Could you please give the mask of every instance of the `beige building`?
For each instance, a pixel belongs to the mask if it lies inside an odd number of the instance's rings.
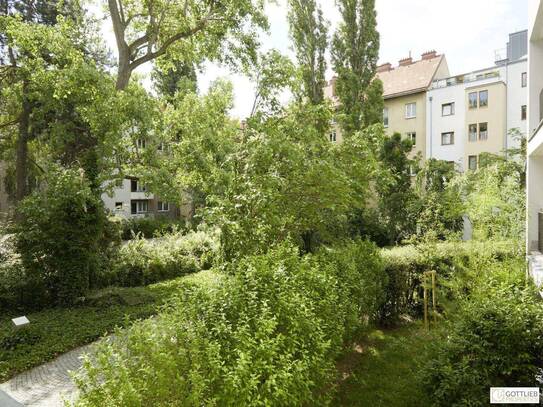
[[[421,55],[421,60],[415,61],[410,57],[400,60],[398,67],[394,68],[388,63],[380,65],[377,70],[377,76],[383,83],[384,109],[383,115],[385,127],[389,135],[400,133],[403,137],[411,140],[415,144],[411,154],[411,158],[420,153],[423,159],[426,154],[426,94],[433,81],[449,76],[449,71],[445,55],[438,55],[434,50]]]
[[[507,88],[504,82],[500,81],[477,86],[469,87],[465,88],[465,113],[468,137],[465,146],[465,150],[463,159],[466,169],[477,169],[481,153],[501,154],[506,146],[507,128],[506,117],[506,110],[507,106],[506,101]]]

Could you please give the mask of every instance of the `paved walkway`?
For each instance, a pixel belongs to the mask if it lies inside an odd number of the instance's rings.
[[[73,350],[58,357],[52,361],[20,374],[8,381],[0,385],[0,406],[4,407],[1,400],[6,399],[6,395],[2,395],[2,391],[15,400],[25,406],[40,407],[62,407],[64,400],[74,401],[77,394],[76,388],[70,377],[70,372],[74,371],[80,368],[82,363],[81,356],[90,351],[91,344]]]

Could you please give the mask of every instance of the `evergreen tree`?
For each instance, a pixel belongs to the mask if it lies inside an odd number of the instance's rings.
[[[382,109],[382,86],[375,79],[376,67],[379,51],[379,34],[376,28],[376,21],[375,0],[338,0],[339,9],[342,17],[342,21],[334,35],[332,43],[332,61],[333,67],[338,77],[336,84],[336,93],[341,104],[339,121],[344,132],[348,134],[359,130],[368,125],[381,121]]]
[[[326,67],[325,54],[328,42],[328,31],[327,26],[328,22],[324,19],[322,11],[315,0],[289,0],[289,11],[288,18],[293,45],[301,72],[304,95],[312,104],[316,105],[322,103],[324,98],[323,89],[325,85],[325,75]]]

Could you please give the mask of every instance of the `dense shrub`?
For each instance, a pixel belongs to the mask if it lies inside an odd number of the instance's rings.
[[[218,238],[214,232],[191,232],[186,235],[179,233],[168,234],[153,240],[147,240],[139,236],[123,245],[112,262],[111,267],[100,275],[101,286],[110,285],[133,286],[144,285],[181,276],[201,270],[210,268],[218,251]]]
[[[386,295],[386,301],[381,311],[381,319],[383,323],[394,323],[403,314],[409,314],[413,316],[420,316],[422,311],[422,301],[421,284],[424,271],[437,270],[439,280],[446,280],[452,275],[474,267],[478,262],[496,260],[500,261],[516,257],[522,254],[523,247],[516,241],[492,242],[484,242],[470,241],[468,242],[452,242],[413,246],[407,246],[385,249],[381,251],[388,280]]]
[[[172,233],[182,231],[186,229],[185,220],[175,220],[163,217],[158,217],[156,218],[146,218],[124,219],[120,221],[121,235],[123,240],[129,240],[139,235],[145,238],[151,238],[168,233]]]
[[[93,360],[86,363],[84,373],[78,380],[81,393],[79,406],[148,406],[182,405],[187,406],[214,405],[308,405],[327,404],[331,393],[324,390],[335,380],[335,361],[350,333],[364,326],[379,306],[380,286],[370,281],[382,271],[378,254],[373,245],[360,241],[342,249],[322,252],[314,256],[300,257],[295,247],[279,247],[264,255],[248,257],[233,266],[231,272],[204,285],[187,286],[173,303],[157,318],[139,323],[125,331],[119,331],[116,341],[102,345]]]
[[[508,264],[498,264],[495,269],[476,279],[470,294],[461,300],[460,306],[451,320],[444,328],[441,336],[437,338],[427,364],[421,369],[424,373],[423,380],[435,406],[484,406],[488,404],[488,387],[540,387],[536,378],[543,366],[543,308],[541,300],[532,286],[526,284],[524,276],[524,262],[520,261],[514,269]]]
[[[20,254],[27,278],[33,282],[32,300],[45,300],[54,304],[70,304],[86,293],[105,261],[104,254],[109,252],[109,243],[113,236],[108,235],[107,219],[103,205],[98,194],[92,190],[82,170],[57,168],[49,179],[45,188],[30,195],[18,207],[19,220],[16,225],[17,250]]]

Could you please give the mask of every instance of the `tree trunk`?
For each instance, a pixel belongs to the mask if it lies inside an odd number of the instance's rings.
[[[27,82],[23,83],[23,95],[22,110],[19,125],[19,133],[16,148],[16,202],[19,202],[29,194],[27,182],[28,176],[28,150],[29,130],[31,107],[26,95]]]
[[[119,63],[118,74],[116,84],[116,89],[120,91],[120,90],[124,90],[128,86],[131,75],[131,70],[129,65],[128,56],[125,62],[121,56],[119,58]]]

